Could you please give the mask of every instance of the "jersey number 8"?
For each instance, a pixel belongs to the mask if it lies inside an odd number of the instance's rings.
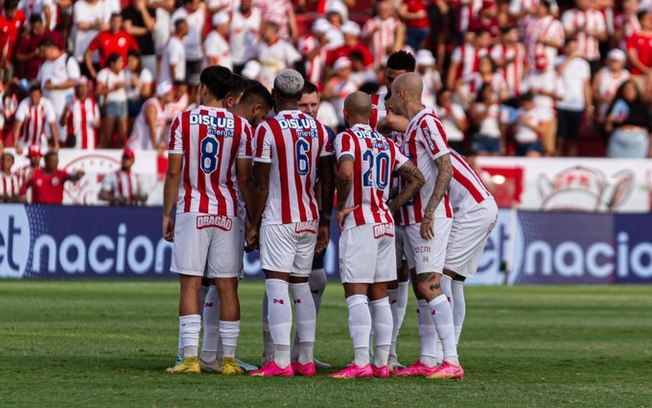
[[[202,139],[201,146],[201,159],[200,157],[201,168],[203,172],[209,174],[216,170],[218,162],[217,157],[219,150],[219,143],[216,139],[209,137]]]

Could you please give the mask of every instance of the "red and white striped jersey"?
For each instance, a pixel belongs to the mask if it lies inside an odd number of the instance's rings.
[[[378,67],[384,62],[388,55],[387,50],[395,45],[396,39],[395,35],[401,22],[393,17],[383,20],[377,16],[367,21],[362,30],[362,38],[371,37],[368,43],[374,58],[374,66]]]
[[[409,123],[401,148],[402,153],[414,162],[425,178],[425,183],[411,201],[399,211],[399,225],[406,225],[420,223],[435,186],[438,170],[435,160],[444,155],[449,154],[447,139],[443,125],[432,108],[426,108],[417,114]],[[434,216],[451,218],[453,213],[448,194],[445,194],[440,203],[434,212]]]
[[[326,48],[322,48],[312,59],[306,61],[307,78],[315,84],[321,85],[324,82],[327,52]],[[299,51],[306,59],[308,54],[312,53],[320,46],[319,41],[314,35],[310,34],[304,36],[299,39],[298,46]]]
[[[557,48],[545,45],[540,42],[541,39],[548,41],[557,41],[563,44],[565,39],[564,27],[560,21],[551,16],[547,16],[542,18],[533,18],[528,24],[526,31],[526,42],[528,53],[529,63],[531,67],[535,67],[538,58],[545,58],[546,66],[546,70],[554,70],[555,66],[555,61],[558,54]]]
[[[479,13],[482,8],[483,0],[451,0],[451,6],[460,8],[457,14],[458,18],[457,23],[457,30],[460,32],[465,32],[468,30],[470,22],[479,15]]]
[[[579,54],[588,61],[594,61],[600,59],[599,42],[597,36],[606,31],[606,23],[604,15],[599,10],[589,9],[585,10],[573,9],[565,11],[562,17],[562,23],[567,35],[577,35]]]
[[[31,178],[34,172],[38,167],[32,167],[28,165],[26,165],[14,171],[13,175],[17,177],[19,185],[19,187],[21,187],[28,182]]]
[[[332,150],[326,129],[320,122],[298,110],[285,110],[266,120],[257,127],[255,137],[255,152],[254,161],[271,164],[269,179],[269,193],[262,220],[262,225],[286,224],[317,220],[319,219],[317,198],[315,192],[315,186],[317,174],[318,158],[332,155]]]
[[[369,124],[371,128],[375,130],[377,125],[380,120],[384,118],[387,114],[385,105],[385,101],[387,97],[387,93],[381,93],[377,94],[371,95],[371,103],[372,111],[371,115],[369,119]]]
[[[468,42],[456,47],[451,56],[451,61],[457,63],[458,63],[457,70],[455,74],[455,79],[459,79],[463,77],[479,70],[479,59],[489,54],[487,49],[478,49]]]
[[[49,100],[44,97],[41,98],[38,104],[34,105],[29,97],[21,101],[17,109],[15,116],[16,121],[22,122],[21,136],[17,142],[23,146],[40,145],[43,150],[47,147],[47,125],[56,121],[56,115],[53,107]]]
[[[386,203],[389,198],[393,171],[405,164],[409,160],[399,150],[391,140],[372,130],[369,125],[357,124],[338,135],[334,143],[337,160],[344,156],[352,156],[354,160],[354,168],[352,188],[346,202],[346,208],[357,207],[345,221],[345,228],[367,224],[384,223],[394,223],[393,217]]]
[[[155,128],[156,142],[160,144],[166,124],[166,113],[157,97],[153,97],[148,99],[144,102],[136,119],[130,136],[127,143],[128,147],[133,150],[147,150],[158,149],[157,145],[152,146],[150,134],[150,127],[146,115],[147,110],[149,106],[154,106],[156,113]]]
[[[450,184],[449,195],[450,200],[455,216],[460,216],[492,196],[482,181],[480,177],[458,152],[451,149],[450,153],[453,172],[453,177]]]
[[[0,203],[4,200],[9,201],[9,199],[19,196],[20,192],[20,182],[19,178],[17,174],[9,174],[9,175],[2,173],[0,180]]]
[[[76,136],[76,143],[74,147],[80,149],[95,149],[95,129],[92,125],[101,119],[98,105],[93,98],[89,97],[82,101],[75,98],[71,104],[67,119],[67,134]]]
[[[523,92],[523,79],[527,71],[528,64],[525,47],[520,43],[508,45],[498,43],[492,49],[490,55],[493,61],[502,65],[507,61],[512,61],[501,67],[500,72],[505,81],[510,97],[519,97]]]
[[[177,205],[177,213],[187,213],[191,212],[227,216],[237,216],[238,196],[236,185],[236,160],[252,158],[252,130],[246,121],[222,108],[201,106],[182,113],[175,118],[170,129],[169,154],[184,154],[184,161]]]
[[[135,204],[135,198],[142,195],[141,185],[136,174],[130,171],[119,170],[115,172],[107,174],[103,179],[101,189],[111,193],[114,199],[126,200],[126,205],[131,205]]]
[[[620,33],[622,38],[619,44],[620,48],[625,49],[626,47],[626,40],[631,36],[641,30],[640,23],[638,19],[636,14],[630,15],[625,14],[621,14],[615,17],[614,23],[615,31]]]

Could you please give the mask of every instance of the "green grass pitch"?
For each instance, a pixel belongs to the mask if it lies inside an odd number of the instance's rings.
[[[213,375],[173,376],[163,372],[173,362],[177,341],[177,283],[173,281],[77,281],[71,282],[1,281],[0,286],[0,406],[80,407],[275,407],[280,406],[303,407],[327,406],[353,408],[366,406],[429,407],[532,407],[647,407],[652,406],[652,287],[467,287],[467,318],[460,346],[461,359],[468,378],[461,382],[436,382],[431,380],[399,378],[348,381],[329,379],[323,371],[315,378],[272,379]],[[347,326],[347,312],[339,282],[329,282],[319,319],[316,356],[341,368],[353,357]],[[260,305],[264,285],[259,281],[248,281],[241,285],[243,321],[238,354],[245,361],[260,363]],[[401,361],[409,364],[417,358],[418,342],[414,302],[412,298],[398,344]]]

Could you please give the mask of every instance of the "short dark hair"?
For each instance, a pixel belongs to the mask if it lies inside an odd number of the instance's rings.
[[[200,75],[200,81],[217,100],[223,100],[225,97],[231,90],[233,80],[232,79],[233,76],[231,72],[228,68],[221,66],[210,66],[204,69],[203,69]]]
[[[7,157],[9,158],[14,162],[15,162],[14,155],[9,152],[4,152],[0,155],[3,157]]]
[[[110,66],[117,61],[117,60],[122,58],[122,55],[118,53],[111,53],[108,57],[106,62],[106,66],[108,67]]]
[[[30,86],[28,90],[28,94],[30,94],[35,91],[39,91],[40,92],[42,91],[41,88],[40,84],[35,84],[31,86]]]
[[[43,157],[44,160],[47,161],[49,157],[55,156],[58,154],[55,151],[51,150],[50,150],[44,154]]]
[[[249,85],[248,80],[240,75],[234,73],[232,76],[232,81],[231,88],[228,94],[231,96],[236,97],[241,96],[242,94]]]
[[[122,14],[118,12],[113,12],[110,16],[110,20],[112,20],[114,18],[118,17],[122,18]]]
[[[258,102],[264,105],[269,108],[273,107],[274,104],[272,96],[268,89],[263,85],[257,81],[245,89],[240,99],[240,103],[244,104],[248,104]]]
[[[521,95],[520,100],[521,103],[526,102],[532,102],[534,99],[534,95],[533,93],[528,91],[525,94]]]
[[[640,22],[650,11],[645,9],[640,11],[637,14],[637,20]]]
[[[312,82],[307,80],[304,82],[304,86],[301,92],[301,96],[302,95],[306,94],[319,93],[318,87]]]
[[[361,52],[359,51],[351,51],[349,55],[349,59],[352,61],[357,61],[364,62],[364,58]]]
[[[359,90],[360,91],[365,93],[369,95],[377,94],[380,88],[380,84],[374,81],[367,81],[360,85]]]
[[[397,51],[389,55],[387,62],[387,68],[394,70],[403,70],[407,72],[414,72],[416,67],[416,61],[414,56],[410,53],[406,51]]]
[[[175,31],[176,33],[183,24],[187,24],[187,22],[185,19],[181,18],[176,20],[175,19],[174,25]]]
[[[43,22],[43,20],[41,17],[41,15],[35,13],[31,15],[29,19],[29,24],[32,25],[39,22]]]
[[[134,49],[130,49],[128,52],[127,56],[130,57],[135,57],[139,59],[140,59],[142,55],[140,51]]]

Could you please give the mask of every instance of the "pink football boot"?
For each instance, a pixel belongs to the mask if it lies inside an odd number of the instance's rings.
[[[284,368],[279,367],[273,360],[265,364],[260,369],[249,372],[249,375],[253,376],[270,377],[276,376],[281,377],[290,377],[294,376],[294,371],[291,364]]]
[[[370,364],[360,367],[353,363],[340,371],[330,374],[329,377],[334,378],[346,379],[359,378],[373,378],[373,372]]]

